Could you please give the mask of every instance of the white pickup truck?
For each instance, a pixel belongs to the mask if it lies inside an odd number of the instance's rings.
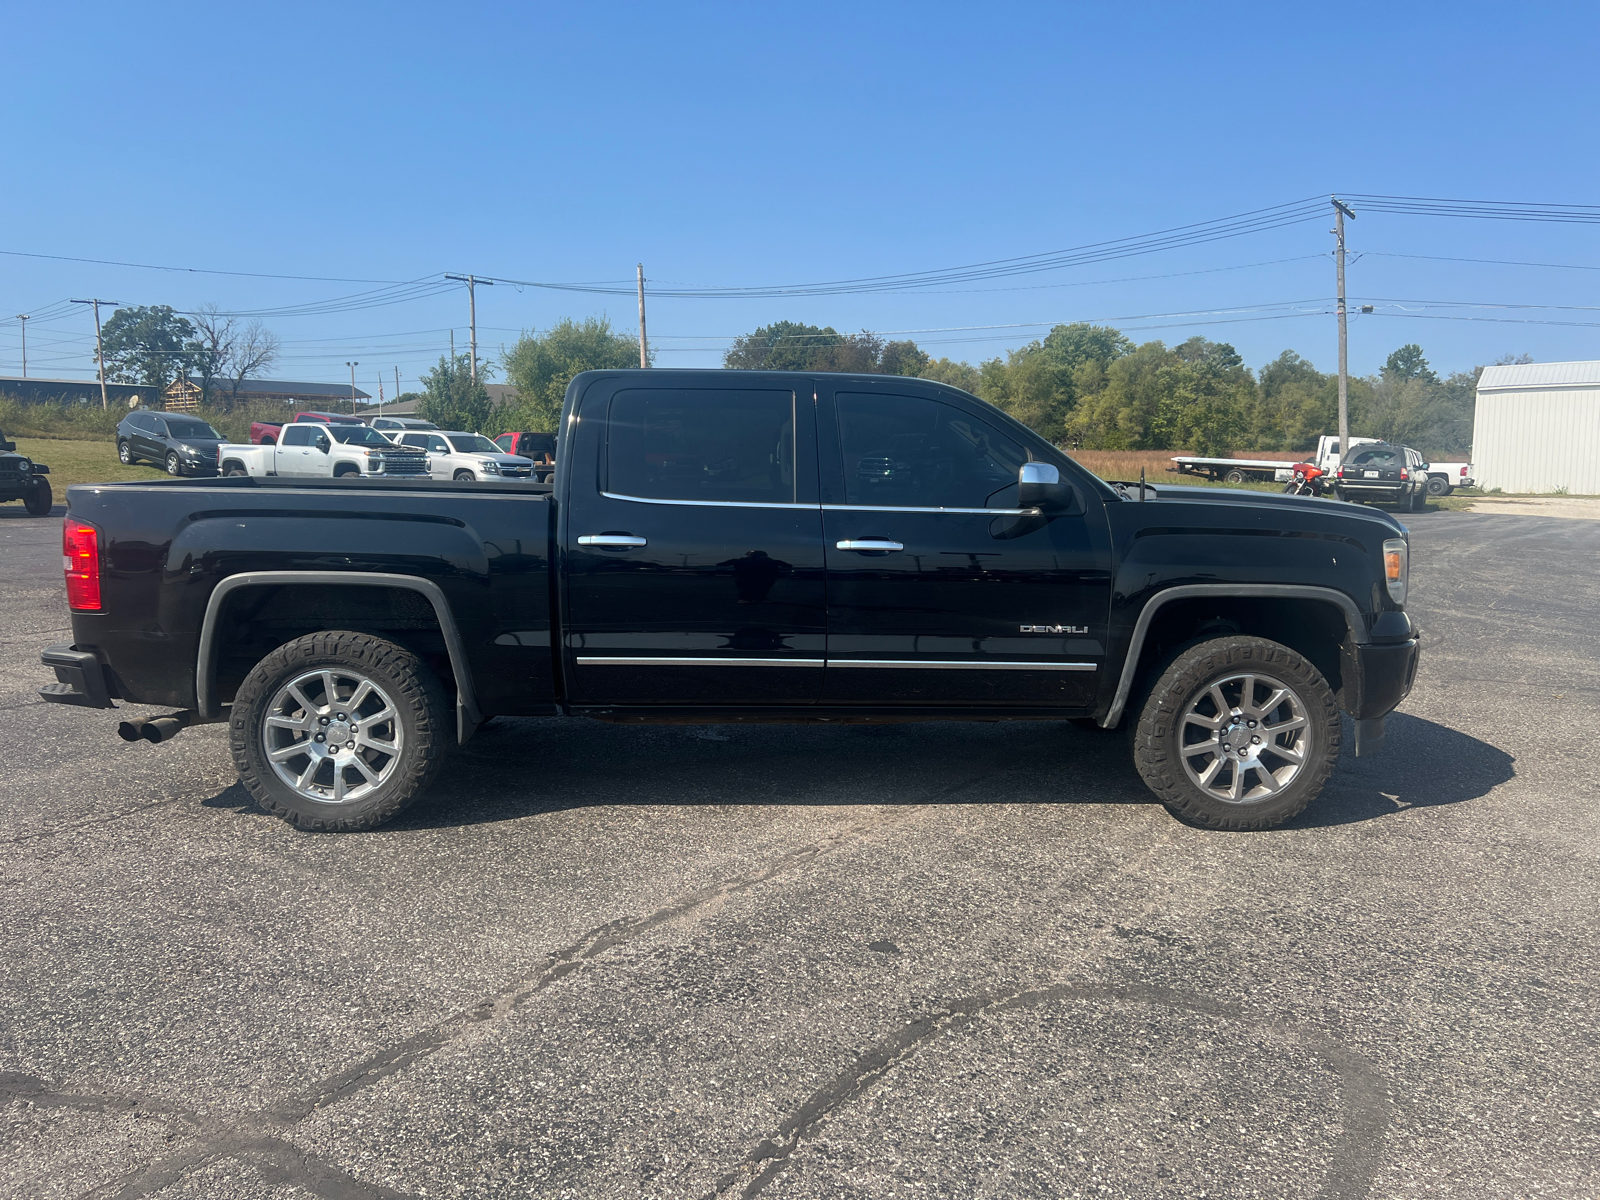
[[[431,469],[427,453],[412,448],[396,445],[366,424],[331,425],[314,422],[300,422],[283,425],[277,444],[221,444],[217,451],[218,470],[225,476],[324,478],[361,477],[428,477]]]

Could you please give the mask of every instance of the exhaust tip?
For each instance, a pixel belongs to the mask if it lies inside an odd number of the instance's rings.
[[[117,731],[120,738],[125,741],[132,742],[139,740],[144,736],[143,728],[144,722],[140,721],[124,721],[119,723]]]

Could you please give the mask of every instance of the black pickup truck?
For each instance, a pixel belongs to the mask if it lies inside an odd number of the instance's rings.
[[[492,715],[570,713],[613,722],[857,722],[1028,719],[1127,729],[1139,773],[1176,816],[1209,826],[1259,830],[1288,821],[1320,792],[1340,753],[1341,709],[1353,719],[1357,754],[1381,748],[1384,716],[1409,693],[1419,654],[1405,604],[1409,553],[1405,528],[1386,514],[1320,500],[1216,489],[1104,484],[1018,422],[965,392],[905,377],[639,369],[581,373],[566,392],[553,483],[228,479],[71,486],[64,540],[73,639],[43,653],[59,680],[39,689],[47,701],[112,708],[114,698],[178,709],[170,716],[122,723],[122,736],[160,741],[189,724],[227,721],[239,776],[261,805],[306,828],[363,829],[382,823],[418,797],[455,743]]]

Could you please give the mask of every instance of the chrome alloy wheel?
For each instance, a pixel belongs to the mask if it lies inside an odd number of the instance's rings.
[[[375,682],[344,667],[308,672],[283,685],[271,700],[262,727],[263,748],[278,778],[302,796],[321,803],[339,804],[360,799],[385,782],[394,773],[404,749],[404,734],[395,704]]]
[[[1249,672],[1219,679],[1191,700],[1182,718],[1179,734],[1179,753],[1189,779],[1211,798],[1230,804],[1259,801],[1281,791],[1299,775],[1309,756],[1309,727],[1305,702],[1291,687],[1271,676]]]

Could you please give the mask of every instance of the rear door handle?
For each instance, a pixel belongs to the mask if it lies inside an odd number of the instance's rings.
[[[903,551],[905,547],[902,543],[885,538],[869,537],[867,538],[847,539],[836,542],[836,548],[843,551],[861,551],[865,552],[874,551],[880,552]]]
[[[626,534],[608,534],[581,535],[578,539],[578,544],[582,546],[623,547],[643,547],[647,545],[647,538]]]

